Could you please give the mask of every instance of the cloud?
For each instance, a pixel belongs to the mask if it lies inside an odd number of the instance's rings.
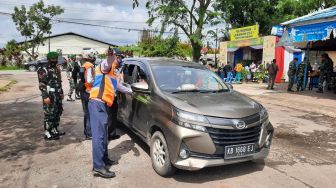
[[[145,8],[141,6],[135,9],[132,8],[132,0],[86,0],[85,2],[78,0],[49,0],[46,4],[53,4],[63,6],[66,11],[58,18],[74,18],[80,20],[70,20],[77,22],[86,23],[105,26],[126,28],[133,29],[138,29],[149,28],[145,22],[147,19],[147,12]],[[53,25],[52,31],[54,35],[69,32],[73,32],[90,37],[95,38],[119,45],[132,44],[136,43],[138,39],[138,32],[134,31],[122,30],[99,27],[86,26],[75,24],[57,23]],[[22,41],[23,39],[17,31],[15,25],[12,21],[10,16],[6,16],[0,15],[0,28],[3,28],[0,35],[0,47],[4,45],[8,41],[14,38],[18,41]],[[0,11],[12,13],[14,6],[18,6],[22,4],[28,6],[37,1],[31,0],[23,1],[12,1],[0,0]],[[97,20],[95,21],[84,21],[86,20]],[[99,20],[108,20],[108,22],[104,21]]]

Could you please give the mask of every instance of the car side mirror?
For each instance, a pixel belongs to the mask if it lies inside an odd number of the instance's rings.
[[[149,87],[147,83],[145,82],[136,82],[138,83],[133,83],[131,86],[132,91],[135,92],[147,94],[150,94]]]

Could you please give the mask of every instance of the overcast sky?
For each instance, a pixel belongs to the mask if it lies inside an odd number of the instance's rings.
[[[47,4],[59,5],[65,9],[65,12],[57,18],[70,18],[75,19],[98,20],[123,21],[128,21],[126,22],[114,22],[94,21],[72,20],[72,21],[117,27],[136,29],[150,28],[145,22],[148,18],[148,14],[145,8],[145,0],[140,0],[140,7],[133,9],[132,5],[133,1],[131,0],[43,0]],[[137,42],[139,35],[137,31],[120,30],[107,28],[87,26],[63,23],[57,23],[53,25],[52,32],[53,35],[69,32],[73,32],[93,38],[109,42],[114,44],[121,45],[133,44]],[[0,47],[3,47],[6,42],[12,39],[19,41],[23,40],[16,28],[10,16],[2,15],[0,13]],[[3,12],[13,13],[14,7],[22,5],[28,6],[38,1],[39,0],[0,0],[0,11]],[[154,29],[158,27],[159,23],[155,23],[151,29]],[[185,36],[181,35],[182,40],[186,40]]]
[[[72,20],[72,21],[111,26],[127,28],[134,28],[138,29],[149,28],[145,22],[147,19],[147,13],[143,2],[141,6],[133,10],[132,5],[132,0],[87,0],[83,1],[79,0],[45,0],[45,4],[53,4],[62,6],[66,11],[58,18],[71,18],[80,19],[122,21],[129,21],[132,23],[122,22],[112,22],[94,21]],[[138,41],[138,32],[88,26],[84,26],[73,24],[57,23],[53,25],[52,32],[54,34],[58,34],[68,32],[73,32],[115,44],[120,45],[132,44]],[[8,41],[12,39],[19,41],[24,40],[20,37],[20,33],[16,29],[14,24],[10,16],[0,15],[0,46],[2,46]],[[5,12],[12,13],[15,6],[24,5],[29,6],[38,0],[27,0],[23,1],[19,0],[0,0],[0,11]]]

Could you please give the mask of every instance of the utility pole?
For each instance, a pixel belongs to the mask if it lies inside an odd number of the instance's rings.
[[[218,41],[218,28],[216,28],[215,44],[215,65],[219,66],[217,64],[217,51],[218,43],[217,45]]]
[[[49,33],[48,42],[48,52],[50,52],[50,35]]]

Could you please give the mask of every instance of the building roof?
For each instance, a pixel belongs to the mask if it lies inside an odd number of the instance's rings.
[[[107,42],[97,39],[96,39],[89,37],[79,34],[72,32],[68,32],[66,33],[58,34],[45,37],[45,39],[58,37],[61,36],[72,35],[84,38],[98,42],[114,47],[118,47],[117,45]],[[21,44],[25,42],[23,42],[18,42],[18,44]]]
[[[315,12],[301,17],[291,20],[281,23],[281,25],[285,26],[289,26],[302,25],[306,23],[315,23],[331,21],[336,21],[336,6],[334,6],[329,8]]]

